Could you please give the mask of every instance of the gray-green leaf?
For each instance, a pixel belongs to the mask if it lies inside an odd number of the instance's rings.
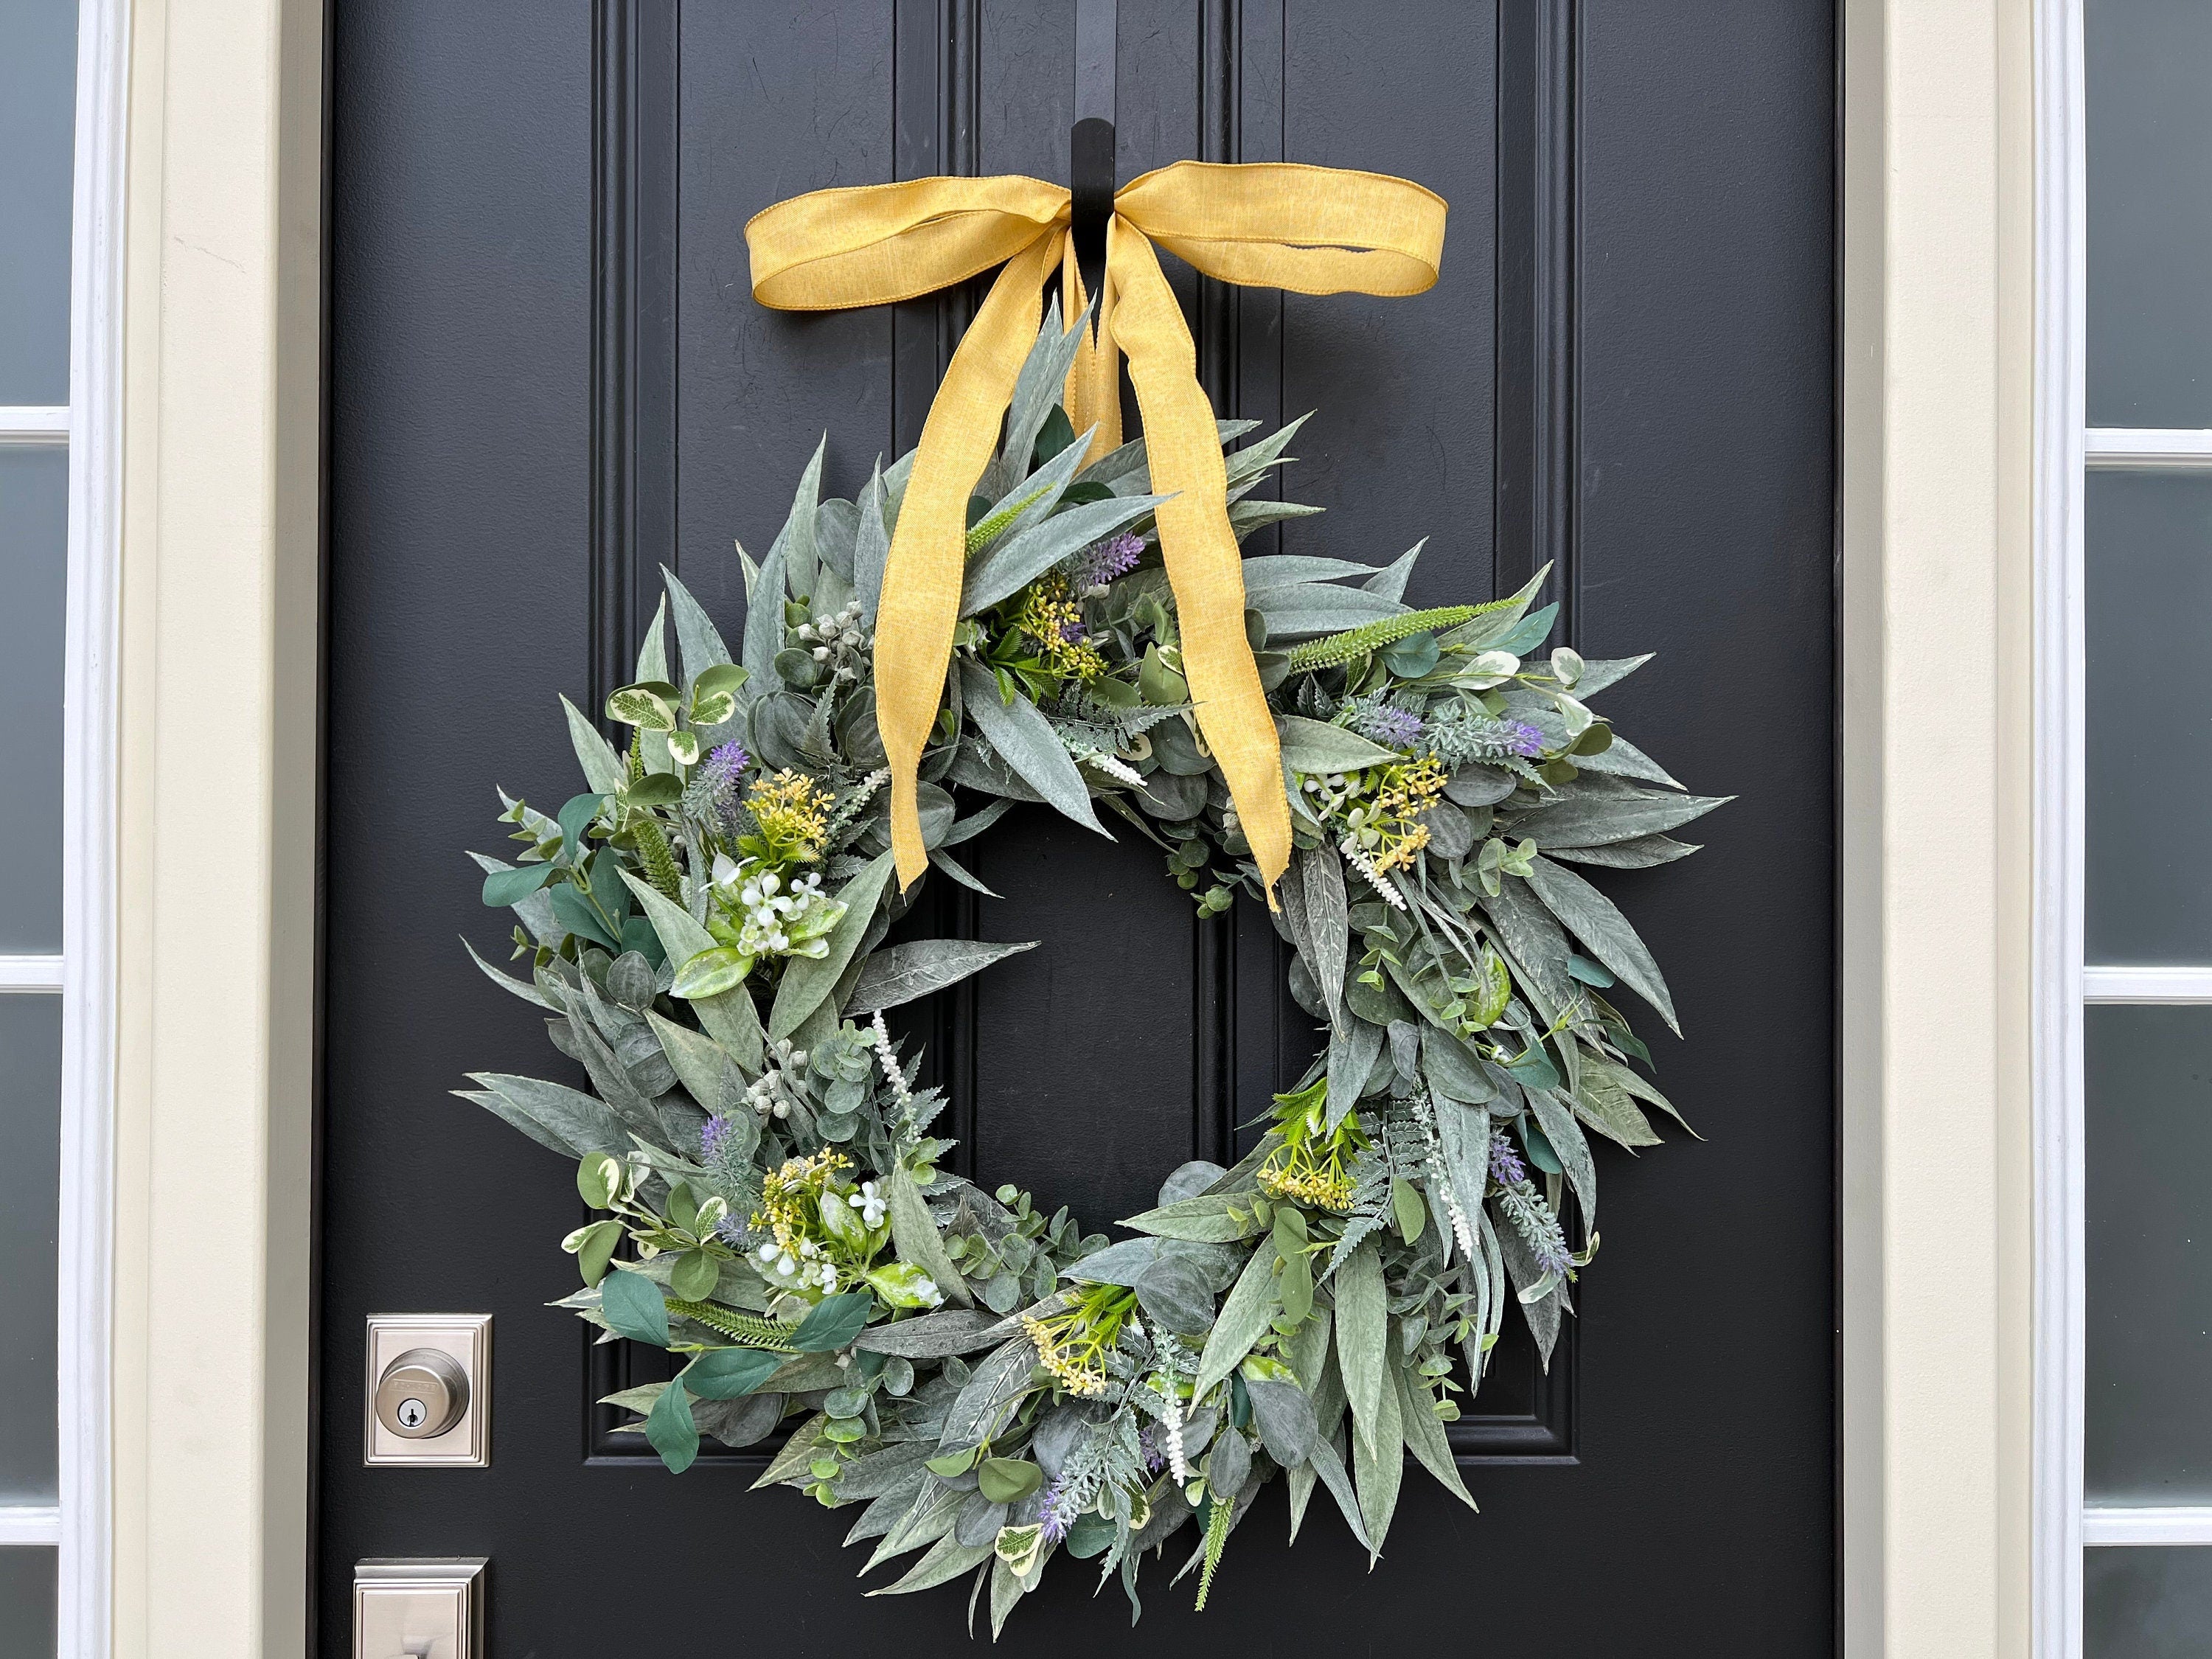
[[[960,665],[963,708],[1000,757],[1042,799],[1073,821],[1103,836],[1107,834],[1092,811],[1089,789],[1076,763],[1036,705],[1018,692],[1012,704],[1003,702],[995,678],[973,661]]]
[[[871,954],[845,1006],[848,1015],[863,1015],[908,1003],[957,982],[1009,956],[1034,948],[1034,942],[1002,944],[956,939],[915,940]]]
[[[1656,961],[1622,913],[1589,883],[1559,864],[1541,857],[1534,860],[1528,883],[1552,913],[1610,969],[1660,1012],[1670,1029],[1680,1030],[1670,995]]]
[[[1339,1365],[1361,1443],[1371,1449],[1382,1443],[1381,1428],[1387,1333],[1387,1298],[1376,1242],[1371,1237],[1358,1244],[1334,1277],[1336,1350]]]
[[[1302,774],[1339,774],[1397,763],[1404,757],[1397,752],[1377,744],[1344,727],[1297,715],[1283,715],[1277,720],[1283,763],[1291,771]]]
[[[1248,1355],[1267,1329],[1277,1303],[1273,1273],[1273,1251],[1264,1248],[1255,1251],[1223,1305],[1202,1352],[1192,1399],[1202,1400],[1211,1388],[1227,1378]]]
[[[854,876],[836,895],[848,907],[828,938],[828,954],[819,958],[798,957],[789,963],[770,1011],[766,1030],[770,1039],[789,1037],[830,995],[870,926],[893,869],[892,854],[885,851]]]

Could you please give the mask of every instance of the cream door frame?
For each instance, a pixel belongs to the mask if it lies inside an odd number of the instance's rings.
[[[319,489],[323,16],[321,0],[136,0],[131,23],[125,238],[113,1406],[113,1651],[118,1656],[295,1656],[303,1652],[308,1589],[309,1280]]]
[[[299,1655],[307,1610],[323,13],[314,0],[138,0],[131,40],[115,1316],[115,1651],[125,1656]],[[2033,21],[2029,0],[1844,0],[1843,1425],[1846,1649],[1854,1657],[2021,1655],[2029,1650]]]

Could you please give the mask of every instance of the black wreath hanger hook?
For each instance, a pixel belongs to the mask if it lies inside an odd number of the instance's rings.
[[[1070,137],[1071,235],[1086,294],[1095,298],[1102,292],[1105,273],[1107,231],[1112,215],[1115,181],[1115,62],[1117,0],[1078,0],[1076,27],[1076,114]]]

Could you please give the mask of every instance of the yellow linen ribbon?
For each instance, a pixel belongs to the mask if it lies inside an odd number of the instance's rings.
[[[1201,733],[1222,773],[1269,895],[1289,860],[1291,832],[1275,729],[1245,632],[1242,558],[1227,517],[1225,471],[1213,412],[1196,378],[1194,342],[1154,252],[1156,243],[1218,280],[1309,293],[1419,294],[1437,279],[1447,204],[1422,186],[1388,175],[1284,163],[1227,165],[1182,161],[1139,177],[1116,192],[1097,332],[1079,345],[1064,404],[1078,432],[1094,425],[1093,458],[1121,442],[1116,356],[1127,358],[1145,428],[1152,483],[1160,549],[1176,602],[1183,665]],[[1001,420],[1041,321],[1042,286],[1058,264],[1071,327],[1085,304],[1069,236],[1070,191],[1022,175],[974,179],[943,177],[812,192],[767,208],[746,225],[755,299],[780,310],[832,310],[908,301],[1003,267],[953,356],[926,421],[889,550],[873,645],[878,721],[891,772],[893,848],[902,888],[927,868],[918,815],[917,770],[943,695],[963,580],[967,500],[999,443]]]

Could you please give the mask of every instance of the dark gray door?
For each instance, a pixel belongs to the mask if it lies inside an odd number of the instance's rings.
[[[1592,655],[1658,650],[1662,658],[1608,701],[1623,727],[1696,789],[1742,799],[1700,825],[1710,851],[1609,884],[1666,964],[1689,1036],[1650,1031],[1664,1085],[1705,1136],[1608,1163],[1605,1247],[1549,1376],[1509,1352],[1455,1428],[1480,1517],[1412,1482],[1373,1575],[1323,1513],[1292,1552],[1263,1512],[1220,1577],[1203,1626],[1150,1577],[1142,1632],[1153,1651],[1295,1637],[1317,1652],[1404,1651],[1413,1638],[1567,1654],[1804,1655],[1834,1642],[1833,18],[1827,0],[1121,0],[1117,114],[1122,178],[1180,156],[1352,165],[1412,176],[1451,204],[1443,280],[1412,301],[1279,296],[1217,287],[1175,267],[1223,414],[1272,422],[1318,410],[1289,491],[1328,515],[1285,530],[1287,549],[1382,561],[1430,537],[1410,602],[1438,605],[1509,590],[1552,562],[1565,635]],[[479,908],[465,848],[494,849],[495,781],[537,800],[573,787],[555,690],[592,708],[628,676],[629,658],[665,562],[726,630],[742,611],[732,537],[763,546],[825,428],[827,487],[849,495],[879,452],[908,447],[973,296],[812,318],[779,315],[750,298],[744,222],[790,194],[939,171],[1064,177],[1073,111],[1075,0],[339,0],[335,9],[325,1117],[321,1194],[320,1652],[345,1656],[352,1563],[367,1555],[489,1554],[502,1659],[635,1651],[672,1626],[689,1640],[772,1644],[775,1651],[950,1651],[962,1638],[963,1596],[863,1601],[838,1548],[848,1517],[785,1493],[744,1494],[758,1459],[730,1454],[673,1479],[590,1401],[623,1379],[554,1299],[573,1269],[553,1242],[577,1222],[571,1169],[447,1094],[473,1068],[561,1074],[531,1012],[484,983],[454,936],[502,929]],[[970,862],[1005,898],[939,893],[927,920],[941,930],[1040,941],[915,1021],[953,1102],[968,1170],[1102,1221],[1143,1207],[1160,1174],[1188,1157],[1221,1155],[1309,1057],[1310,1024],[1282,994],[1284,959],[1262,915],[1197,922],[1153,859],[1038,813],[1003,823]],[[496,1318],[493,1464],[487,1471],[364,1469],[360,1454],[363,1316],[378,1310],[484,1310]],[[1024,1602],[1009,1634],[1024,1644],[1109,1651],[1121,1638],[1119,1597],[1091,1601],[1079,1570]]]

